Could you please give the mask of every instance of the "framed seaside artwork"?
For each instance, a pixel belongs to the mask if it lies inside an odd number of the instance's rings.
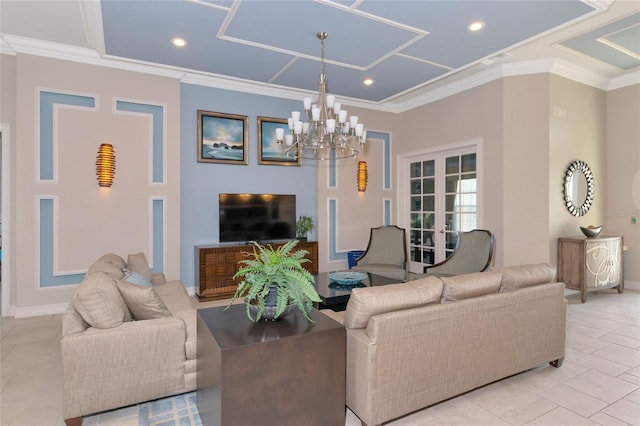
[[[265,165],[290,165],[299,166],[301,163],[297,155],[288,155],[282,151],[278,145],[276,137],[276,128],[284,128],[285,135],[289,132],[288,123],[286,119],[273,118],[269,117],[257,117],[258,137],[258,163]]]
[[[248,133],[248,117],[243,115],[229,114],[214,112],[210,112],[198,110],[198,162],[215,163],[240,164],[248,165],[248,153],[247,149]]]

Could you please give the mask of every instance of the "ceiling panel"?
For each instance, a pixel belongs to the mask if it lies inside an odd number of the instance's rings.
[[[330,91],[336,95],[375,104],[381,104],[422,92],[425,87],[438,87],[444,81],[484,70],[491,63],[483,59],[507,52],[500,60],[505,60],[532,45],[540,46],[548,57],[576,58],[576,64],[593,63],[593,69],[606,72],[609,77],[640,68],[640,2],[636,0],[584,0],[520,0],[516,1],[470,0],[298,0],[294,1],[266,0],[135,0],[59,0],[39,1],[1,0],[0,5],[0,32],[5,44],[20,50],[21,37],[91,49],[108,58],[180,69],[204,78],[209,76],[258,85],[262,88],[285,88],[302,91],[316,91],[320,69],[321,46],[315,34],[321,30],[329,33],[325,46],[326,70]],[[468,32],[467,25],[474,20],[483,20],[487,26],[478,33]],[[184,37],[188,44],[180,50],[170,43],[173,37]],[[361,84],[366,76],[376,81],[370,88]],[[55,52],[56,46],[47,43],[40,51]],[[599,17],[612,15],[608,21]]]
[[[624,70],[629,70],[640,66],[640,13],[636,13],[575,37],[561,42],[560,45],[579,53],[605,63],[610,64]]]

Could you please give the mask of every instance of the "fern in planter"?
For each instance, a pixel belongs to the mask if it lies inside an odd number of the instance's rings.
[[[292,240],[276,248],[271,245],[261,245],[254,241],[250,242],[253,246],[253,253],[246,253],[251,259],[238,261],[243,265],[236,273],[233,278],[243,278],[231,300],[227,308],[239,297],[246,293],[245,300],[247,316],[253,321],[257,321],[264,317],[268,319],[278,319],[285,311],[288,305],[294,305],[302,312],[309,322],[313,322],[309,315],[313,307],[313,303],[322,301],[314,288],[314,277],[301,265],[309,260],[305,258],[307,250],[292,251],[297,244],[298,240]],[[275,287],[275,308],[268,309],[269,302],[268,297],[271,289]],[[252,304],[256,313],[252,315]]]

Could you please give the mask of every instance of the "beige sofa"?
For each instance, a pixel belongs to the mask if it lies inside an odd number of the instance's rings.
[[[92,266],[75,292],[71,303],[63,316],[63,336],[61,340],[61,349],[63,372],[63,415],[67,425],[82,425],[82,416],[167,396],[194,390],[196,386],[196,311],[191,298],[180,281],[166,281],[163,273],[151,273],[143,253],[128,256],[127,262],[115,254],[104,255]]]
[[[401,284],[353,289],[346,311],[339,313],[322,311],[344,323],[347,330],[347,405],[366,425],[376,425],[407,414],[497,380],[548,362],[557,367],[561,365],[565,350],[566,303],[563,283],[554,282],[555,268],[547,263],[512,267],[492,272],[476,273],[445,278],[427,277]]]

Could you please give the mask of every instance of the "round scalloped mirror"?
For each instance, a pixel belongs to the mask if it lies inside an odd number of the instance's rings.
[[[564,201],[567,208],[571,214],[578,217],[586,214],[592,205],[594,196],[594,180],[592,172],[586,162],[577,160],[570,164],[566,171],[564,179]]]

